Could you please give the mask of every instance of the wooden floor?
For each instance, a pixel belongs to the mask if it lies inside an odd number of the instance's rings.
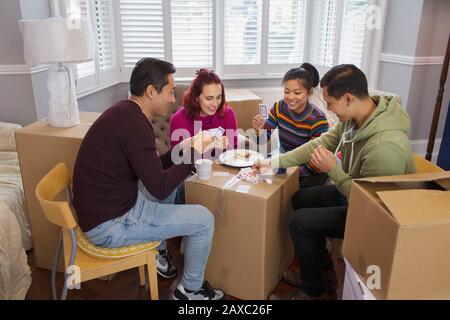
[[[81,284],[81,290],[70,290],[68,294],[68,299],[75,300],[95,300],[99,299],[106,300],[142,300],[149,299],[149,291],[144,287],[139,287],[139,277],[137,268],[115,274],[111,280],[92,280]],[[28,258],[32,273],[32,284],[25,299],[30,300],[40,300],[51,299],[51,271],[35,267],[34,260],[33,251],[29,251]],[[170,279],[165,279],[159,276],[158,281],[160,299],[171,299],[171,294],[178,281],[177,277]],[[176,238],[168,241],[168,247],[173,256],[176,267],[181,270],[183,266],[183,257],[179,250],[180,238]],[[344,262],[339,259],[336,267],[339,283],[338,297],[342,297],[342,288],[344,276]],[[281,293],[292,291],[297,289],[281,280],[274,292]],[[62,274],[58,274],[57,279],[57,290],[60,295],[63,279]],[[233,300],[238,299],[227,295],[227,299]]]

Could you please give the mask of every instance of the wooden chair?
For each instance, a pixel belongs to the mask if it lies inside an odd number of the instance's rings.
[[[102,277],[139,266],[140,286],[146,285],[145,275],[145,265],[147,269],[149,281],[150,297],[155,300],[159,299],[156,266],[157,247],[160,243],[159,241],[120,248],[100,248],[89,242],[78,226],[71,208],[70,175],[64,163],[59,163],[38,183],[35,192],[37,198],[48,220],[62,228],[61,236],[59,240],[52,271],[52,289],[53,299],[56,299],[55,276],[61,250],[63,246],[65,269],[65,279],[61,299],[65,300],[69,286],[78,285],[82,282]],[[68,201],[56,201],[55,197],[65,189]],[[79,274],[71,273],[78,270]]]

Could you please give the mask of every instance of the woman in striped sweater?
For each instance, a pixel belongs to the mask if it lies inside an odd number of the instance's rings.
[[[316,68],[312,65],[308,63],[304,63],[298,68],[293,68],[286,73],[283,79],[284,91],[284,95],[283,99],[275,103],[273,107],[269,112],[269,117],[266,121],[261,115],[257,115],[253,118],[252,125],[256,133],[259,138],[266,131],[268,141],[274,129],[279,128],[280,153],[284,153],[290,151],[319,136],[328,130],[329,126],[325,115],[315,106],[311,104],[308,100],[313,88],[319,84],[319,74]],[[327,175],[322,173],[311,162],[300,166],[300,182],[302,188],[322,184],[327,180]]]

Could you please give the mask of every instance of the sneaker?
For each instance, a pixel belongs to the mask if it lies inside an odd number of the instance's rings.
[[[159,250],[159,255],[158,253],[156,263],[157,269],[157,273],[163,277],[166,278],[170,278],[174,277],[177,273],[177,271],[176,267],[171,264],[171,258],[170,254],[167,249],[165,250]]]
[[[203,285],[199,290],[195,291],[191,291],[186,289],[179,283],[174,291],[172,296],[173,300],[224,300],[224,292],[216,289],[212,289],[207,281],[204,281]]]

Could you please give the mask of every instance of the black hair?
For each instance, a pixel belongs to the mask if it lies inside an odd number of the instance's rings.
[[[159,94],[163,87],[168,84],[168,76],[176,72],[175,67],[171,63],[157,59],[153,58],[143,58],[137,62],[132,72],[130,80],[130,93],[135,96],[142,96],[149,85],[153,85]]]
[[[320,83],[322,88],[327,87],[328,95],[336,99],[340,99],[345,93],[349,93],[360,99],[366,98],[369,96],[367,79],[364,73],[354,65],[350,64],[341,64],[330,69],[322,78]]]
[[[308,92],[319,84],[319,74],[316,68],[311,64],[307,63],[303,63],[300,67],[291,69],[286,73],[282,81],[283,86],[288,80],[303,80],[303,85],[307,90]]]

